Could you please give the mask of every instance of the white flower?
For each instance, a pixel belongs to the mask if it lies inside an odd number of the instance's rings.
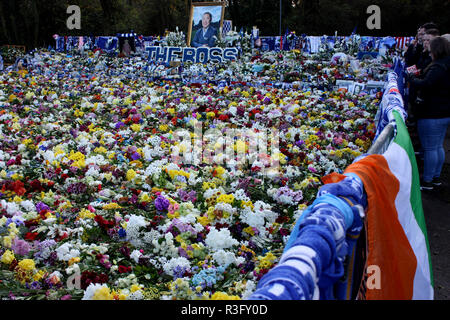
[[[144,298],[144,296],[141,290],[138,290],[128,295],[126,299],[129,300],[143,300]]]
[[[245,290],[242,295],[242,300],[247,300],[252,294],[256,289],[256,284],[254,281],[250,280],[248,280],[246,284]]]
[[[251,200],[250,199],[245,193],[245,190],[241,189],[235,191],[233,195],[235,199],[239,201],[243,201],[247,202]]]
[[[238,244],[238,241],[233,238],[232,237],[229,230],[225,228],[224,228],[219,231],[214,227],[212,227],[206,238],[205,242],[207,246],[208,246],[214,251],[222,249],[226,249]]]
[[[251,227],[255,228],[260,229],[264,226],[265,222],[264,215],[259,213],[260,212],[254,212],[248,208],[247,208],[241,213],[240,218],[242,222],[247,224]]]
[[[28,200],[25,200],[20,203],[21,205],[26,211],[31,212],[37,210],[35,209],[35,205],[32,201]]]
[[[130,242],[131,243],[136,246],[140,246],[142,244],[141,235],[140,229],[146,226],[147,224],[145,218],[141,216],[131,215],[126,228],[127,238]]]
[[[134,250],[130,255],[130,258],[134,260],[137,264],[139,262],[139,258],[144,255],[138,250]]]
[[[80,255],[80,251],[71,247],[73,246],[69,243],[65,243],[59,247],[55,250],[57,254],[57,258],[60,260],[64,261],[68,261],[73,258],[77,257]]]
[[[0,203],[1,207],[5,209],[9,215],[17,215],[17,213],[21,213],[20,209],[18,204],[13,202],[6,202],[5,200],[1,200]]]
[[[102,288],[107,288],[109,287],[105,284],[95,284],[91,283],[86,289],[83,296],[82,300],[92,300],[93,297],[96,291]]]
[[[182,257],[177,257],[179,258],[172,258],[167,262],[163,265],[163,269],[165,273],[171,276],[175,275],[174,274],[173,272],[176,267],[180,267],[185,269],[188,270],[191,268],[190,263],[186,258]]]
[[[231,264],[236,263],[236,257],[232,252],[221,249],[221,250],[214,252],[212,256],[214,260],[215,261],[216,261],[219,266],[221,266],[225,267],[225,268]]]

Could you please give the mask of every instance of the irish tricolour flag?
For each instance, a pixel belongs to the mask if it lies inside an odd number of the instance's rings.
[[[433,280],[428,240],[420,190],[419,174],[413,148],[407,129],[401,116],[397,111],[393,111],[396,122],[397,132],[395,139],[383,155],[370,155],[350,166],[346,171],[355,173],[362,179],[368,196],[367,229],[368,244],[367,267],[375,266],[379,273],[379,285],[374,287],[367,286],[366,300],[389,300],[418,299],[422,300],[433,299]]]

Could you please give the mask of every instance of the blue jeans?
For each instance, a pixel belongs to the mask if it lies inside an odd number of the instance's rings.
[[[431,182],[433,178],[439,178],[440,176],[445,159],[445,151],[443,145],[447,129],[450,124],[450,118],[442,118],[438,119],[418,119],[417,124],[419,137],[424,153],[424,165],[423,180],[426,182]]]

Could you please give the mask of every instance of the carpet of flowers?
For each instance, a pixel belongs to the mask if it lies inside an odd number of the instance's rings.
[[[363,93],[354,95],[341,91],[293,88],[287,89],[239,84],[222,86],[165,80],[151,81],[143,76],[142,61],[126,60],[102,56],[72,57],[56,53],[41,52],[41,61],[34,69],[0,73],[0,298],[5,299],[43,299],[56,300],[79,299],[245,299],[253,292],[259,279],[276,264],[296,219],[314,199],[324,174],[340,172],[370,147],[375,131],[373,121],[381,95]],[[246,166],[236,167],[230,158],[222,164],[180,165],[170,162],[174,148],[183,149],[173,135],[175,129],[185,128],[193,132],[194,121],[200,121],[205,129],[248,128],[261,131],[276,128],[280,133],[279,153],[256,155]],[[352,73],[347,64],[311,60],[297,53],[288,52],[270,57],[256,57],[229,65],[229,71],[244,80],[246,69],[251,77],[276,77],[278,66],[301,69],[295,76],[300,80],[320,78],[330,82],[349,74],[364,81],[361,75]],[[279,160],[282,174],[268,177],[260,172],[264,165],[262,158]],[[234,147],[248,149],[247,142],[237,139]],[[131,69],[140,77],[117,76]],[[70,70],[70,75],[60,75],[63,70]]]

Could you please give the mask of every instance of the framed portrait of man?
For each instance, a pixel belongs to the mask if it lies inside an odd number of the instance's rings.
[[[188,31],[188,45],[192,47],[214,47],[223,23],[225,8],[225,2],[198,2],[196,3],[192,3],[190,13],[190,21]]]

